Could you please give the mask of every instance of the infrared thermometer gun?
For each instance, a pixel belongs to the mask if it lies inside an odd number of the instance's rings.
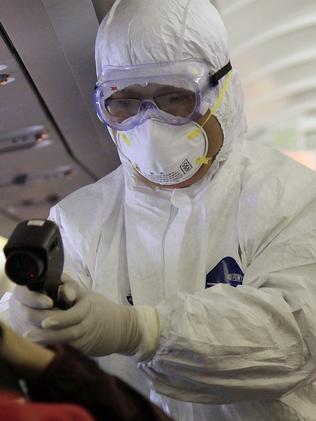
[[[46,294],[54,301],[55,306],[65,308],[64,304],[58,302],[58,289],[61,283],[61,278],[64,262],[64,254],[62,241],[58,226],[54,222],[47,220],[35,219],[21,222],[15,228],[4,248],[4,253],[6,258],[5,271],[10,280],[17,284],[26,286],[31,290]]]

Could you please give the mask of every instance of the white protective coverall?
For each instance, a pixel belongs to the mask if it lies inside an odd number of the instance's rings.
[[[136,366],[130,357],[110,356],[108,368],[121,376],[135,386],[139,385],[139,368],[150,380],[151,398],[177,420],[281,421],[316,420],[316,369],[316,177],[314,173],[279,153],[263,146],[245,141],[246,124],[244,119],[242,90],[238,75],[235,71],[230,86],[216,114],[224,134],[224,144],[206,176],[188,188],[172,189],[152,188],[141,180],[127,162],[102,179],[73,193],[52,209],[50,216],[60,226],[66,253],[65,271],[84,286],[104,294],[114,301],[127,304],[127,297],[136,304],[155,306],[159,314],[161,334],[159,346],[153,358]],[[206,60],[214,72],[229,61],[225,29],[217,12],[208,0],[122,0],[116,2],[99,29],[96,45],[96,59],[98,76],[104,65],[123,65],[171,61],[189,58]]]

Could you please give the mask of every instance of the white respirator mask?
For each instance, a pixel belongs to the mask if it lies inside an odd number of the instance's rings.
[[[194,122],[191,122],[181,126],[175,126],[158,120],[154,118],[149,118],[142,124],[126,132],[117,132],[116,141],[118,149],[121,155],[128,159],[133,168],[147,179],[155,183],[166,185],[178,184],[189,179],[200,169],[203,164],[207,164],[211,158],[206,157],[208,149],[208,137],[203,127]]]

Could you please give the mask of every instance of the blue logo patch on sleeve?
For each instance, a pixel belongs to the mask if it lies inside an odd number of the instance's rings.
[[[244,274],[235,260],[231,257],[226,257],[220,261],[206,276],[206,288],[209,288],[217,284],[221,283],[228,284],[235,287],[242,285]]]

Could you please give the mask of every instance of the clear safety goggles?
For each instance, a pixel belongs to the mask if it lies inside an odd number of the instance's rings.
[[[200,61],[184,60],[185,61],[119,67],[105,66],[102,75],[95,88],[94,101],[97,114],[100,120],[114,130],[127,131],[139,125],[147,119],[153,117],[170,124],[177,125],[182,125],[203,115],[203,101],[207,96],[207,102],[211,106],[215,103],[218,96],[218,81],[232,69],[230,62],[216,73],[210,73],[209,66],[204,62]]]

